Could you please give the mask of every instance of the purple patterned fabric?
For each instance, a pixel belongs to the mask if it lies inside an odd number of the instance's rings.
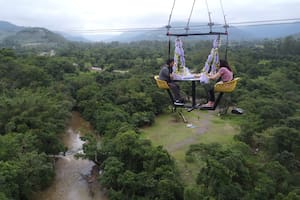
[[[174,60],[177,66],[177,70],[179,70],[179,64],[178,66],[179,61],[178,60],[178,56],[180,59],[180,67],[184,68],[185,66],[185,60],[184,53],[183,44],[180,38],[177,38],[175,41],[175,45]]]

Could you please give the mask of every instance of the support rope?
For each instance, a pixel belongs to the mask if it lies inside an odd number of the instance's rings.
[[[173,3],[170,15],[169,16],[168,25],[166,26],[168,33],[169,31],[169,30],[171,27],[171,25],[170,25],[173,12],[175,5],[176,0],[174,0]]]
[[[206,5],[208,13],[209,21],[208,25],[210,28],[210,32],[212,32],[212,27],[214,24],[212,21],[211,17],[211,13],[209,9],[207,0],[205,1],[206,3]]]
[[[187,33],[189,29],[189,25],[190,21],[193,11],[195,3],[196,0],[194,0],[193,3],[192,7],[188,20],[185,30],[186,30],[186,34]]]
[[[173,3],[170,15],[169,16],[168,25],[166,26],[167,30],[167,35],[169,35],[168,49],[168,59],[172,58],[171,57],[171,36],[169,34],[169,31],[171,27],[171,23],[170,25],[171,21],[172,15],[175,5],[176,0],[174,0]]]
[[[223,6],[222,0],[220,0],[220,3],[223,16],[224,20],[224,26],[226,33],[227,31],[227,29],[229,26],[227,23],[226,17]]]
[[[222,0],[220,0],[220,3],[223,16],[224,20],[224,25],[225,31],[227,34],[226,38],[225,53],[224,59],[227,61],[228,44],[228,39],[229,35],[228,37],[228,32],[227,30],[229,26],[227,23],[226,17],[223,6]]]

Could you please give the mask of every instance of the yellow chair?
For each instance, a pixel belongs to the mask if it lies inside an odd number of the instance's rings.
[[[217,82],[214,86],[214,92],[218,92],[219,94],[215,102],[213,107],[200,107],[201,110],[215,110],[219,103],[224,93],[230,93],[234,91],[237,85],[237,84],[240,79],[241,78],[237,77],[230,81],[226,82]],[[228,106],[226,106],[224,113],[226,113],[228,109]]]
[[[158,87],[162,89],[170,89],[169,86],[166,81],[162,80],[160,80],[158,75],[157,75],[155,76],[154,77],[154,78]]]
[[[162,80],[160,80],[158,75],[155,75],[154,78],[158,87],[158,88],[163,89],[164,89],[168,92],[170,99],[172,103],[173,105],[174,103],[174,98],[170,90],[170,88],[166,81]]]
[[[233,92],[236,87],[237,83],[240,79],[238,76],[236,79],[235,77],[232,81],[224,82],[217,82],[214,87],[214,91],[217,92],[221,92],[228,93]]]
[[[168,93],[172,104],[170,105],[172,105],[172,109],[173,111],[177,111],[177,112],[186,124],[187,122],[187,121],[184,116],[182,112],[175,109],[178,107],[184,107],[182,106],[176,105],[175,106],[174,101],[175,103],[174,98],[170,90],[170,88],[167,82],[163,80],[160,80],[158,75],[155,75],[154,78],[158,87],[158,88],[166,90]]]

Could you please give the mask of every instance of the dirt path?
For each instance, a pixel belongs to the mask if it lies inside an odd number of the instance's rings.
[[[143,129],[142,138],[150,139],[155,146],[163,146],[176,161],[181,176],[184,182],[188,185],[195,183],[195,177],[197,177],[201,163],[198,162],[192,163],[186,161],[186,152],[190,147],[190,145],[204,143],[206,144],[216,142],[222,144],[228,144],[233,142],[233,136],[239,133],[239,128],[235,124],[230,122],[230,120],[222,119],[218,116],[218,110],[212,111],[205,111],[195,110],[191,112],[183,112],[188,122],[183,124],[182,120],[174,120],[174,115],[167,113],[164,115],[157,117],[155,124],[153,126]]]

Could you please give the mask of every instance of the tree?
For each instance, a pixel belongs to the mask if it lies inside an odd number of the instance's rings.
[[[300,132],[295,129],[287,127],[278,127],[269,130],[270,132],[269,134],[271,135],[270,142],[270,149],[272,152],[279,153],[286,151],[294,153],[297,157],[300,155]]]
[[[240,145],[226,148],[218,144],[200,144],[198,145],[192,145],[188,152],[186,156],[193,157],[188,160],[193,160],[199,157],[207,164],[203,167],[200,171],[197,177],[197,183],[200,187],[199,189],[199,193],[204,193],[208,196],[212,196],[218,199],[235,199],[240,196],[241,198],[247,194],[247,190],[251,188],[251,184],[252,180],[250,174],[250,169],[247,161],[244,155],[238,149],[246,149]],[[205,192],[201,192],[201,187],[203,188]]]
[[[287,170],[277,162],[273,161],[261,166],[262,167],[258,170],[257,179],[255,185],[253,194],[254,194],[253,198],[258,199],[273,199],[277,194],[282,193],[286,194],[288,190],[288,186],[289,174]]]
[[[101,175],[100,183],[105,187],[114,189],[115,190],[119,190],[120,188],[120,186],[118,182],[118,178],[120,175],[124,173],[124,164],[116,157],[110,157],[104,161],[102,165],[103,171],[103,172]]]

